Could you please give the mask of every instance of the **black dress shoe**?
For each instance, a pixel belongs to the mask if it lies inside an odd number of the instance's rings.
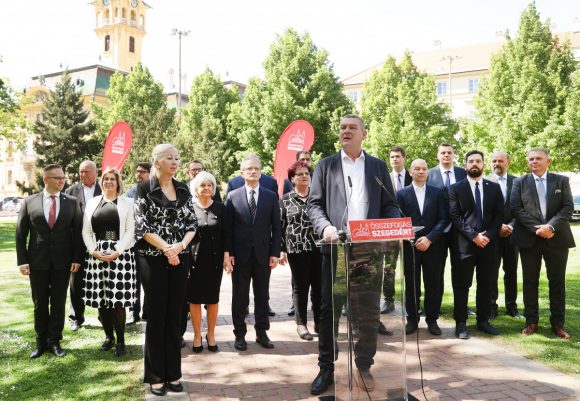
[[[476,314],[476,312],[469,308],[467,308],[467,315],[470,316],[475,316]]]
[[[405,331],[406,335],[409,335],[417,331],[418,329],[418,323],[415,321],[408,321],[405,327]]]
[[[386,314],[391,312],[394,311],[395,307],[393,302],[385,300],[382,305],[380,309],[380,313],[382,314]]]
[[[236,337],[234,345],[235,349],[242,351],[248,350],[247,349],[247,343],[244,337],[240,336],[241,337]]]
[[[111,349],[114,345],[115,344],[115,340],[111,338],[106,338],[106,339],[100,347],[100,350],[103,351],[107,351]]]
[[[439,336],[443,333],[442,332],[437,322],[433,322],[431,323],[427,323],[428,325],[428,329],[429,333],[433,335]]]
[[[211,352],[218,352],[219,349],[217,344],[211,345],[210,345],[206,334],[205,338],[207,343],[208,349]]]
[[[268,316],[273,317],[276,315],[274,311],[269,307],[268,308]]]
[[[523,319],[524,317],[519,313],[517,309],[507,309],[506,312],[507,315],[513,317],[517,319]]]
[[[379,322],[378,329],[378,333],[382,335],[391,336],[393,335],[393,332],[385,327],[383,323],[380,320]]]
[[[498,315],[498,310],[496,309],[492,309],[490,312],[489,318],[491,319],[495,319]]]
[[[165,396],[167,392],[167,389],[165,384],[159,388],[153,388],[151,384],[150,383],[150,387],[151,393],[157,396]]]
[[[324,393],[333,382],[334,380],[334,372],[330,370],[320,369],[319,373],[313,382],[312,382],[310,391],[312,395],[318,395]]]
[[[115,351],[114,354],[118,357],[122,356],[126,354],[127,354],[126,348],[124,343],[117,343],[115,347]]]
[[[488,334],[496,336],[500,334],[500,331],[496,328],[491,325],[488,321],[483,321],[485,322],[478,322],[476,326],[478,330],[482,331]]]
[[[46,347],[44,346],[37,346],[37,348],[33,350],[30,356],[31,359],[35,359],[43,355],[46,349]]]
[[[169,382],[165,384],[165,385],[169,391],[176,392],[181,392],[183,391],[183,387],[181,383],[182,382],[179,382],[175,384]]]
[[[270,349],[274,348],[274,344],[271,342],[266,333],[267,332],[258,332],[256,338],[256,342],[265,348]]]
[[[67,354],[66,353],[61,347],[59,343],[57,343],[50,346],[52,351],[55,356],[59,357],[63,357]]]
[[[295,314],[295,309],[293,304],[288,311],[287,314],[289,316],[294,316]]]
[[[469,339],[469,332],[468,334],[466,323],[457,323],[456,326],[455,332],[455,336],[460,339],[465,339],[463,340]]]

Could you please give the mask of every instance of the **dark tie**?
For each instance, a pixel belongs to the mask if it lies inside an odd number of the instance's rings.
[[[52,229],[56,221],[56,196],[52,195],[49,197],[51,198],[51,202],[49,211],[48,224],[50,228],[51,229]]]
[[[250,200],[249,204],[252,220],[254,220],[257,208],[255,198],[255,190],[252,189],[250,192]]]
[[[536,185],[539,201],[542,217],[547,220],[546,213],[547,215],[546,196],[546,191],[543,183],[544,179],[544,178],[539,177],[541,178],[536,178]]]
[[[450,171],[445,171],[446,176],[445,185],[446,189],[449,190],[451,184],[450,181]]]
[[[397,174],[397,191],[401,190],[402,188],[401,178],[401,174],[399,174],[401,173]]]
[[[479,186],[479,182],[475,182],[475,199],[476,209],[477,231],[482,233],[483,229],[483,221],[482,204],[480,191]]]

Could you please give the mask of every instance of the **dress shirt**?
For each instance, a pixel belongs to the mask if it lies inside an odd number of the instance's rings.
[[[341,149],[341,158],[346,197],[348,208],[348,220],[362,220],[366,219],[368,208],[368,192],[366,187],[365,172],[365,156],[362,150],[360,154],[354,161]],[[350,188],[348,181],[349,175],[352,183],[352,188]]]
[[[482,177],[479,177],[479,179],[475,179],[467,175],[467,179],[469,183],[471,190],[473,198],[475,205],[475,188],[476,190],[475,183],[479,181],[479,190],[481,198],[482,216],[483,216],[484,193],[483,188],[483,181]]]
[[[84,197],[85,202],[87,202],[94,197],[95,190],[96,186],[96,180],[91,187],[85,186],[83,183],[82,185]]]
[[[425,185],[421,186],[417,186],[414,181],[412,184],[414,189],[415,194],[417,199],[421,215],[423,214],[424,204],[425,199],[426,191]]]
[[[398,190],[397,186],[399,181],[401,185],[401,189],[405,187],[405,185],[406,169],[404,168],[400,171],[402,172],[397,172],[393,169],[392,173],[391,174],[393,178],[394,188],[396,192]]]
[[[259,184],[254,188],[252,188],[246,185],[245,186],[248,204],[249,206],[251,197],[250,191],[254,190],[255,191],[254,196],[255,202],[257,207],[258,204],[259,190],[260,185]]]
[[[49,217],[50,209],[52,203],[51,194],[50,194],[45,190],[43,190],[43,209],[45,217],[47,222],[49,221]],[[60,192],[56,192],[58,193],[54,194],[56,203],[56,209],[55,222],[58,217],[58,216],[60,209]]]
[[[455,184],[456,182],[456,180],[454,172],[454,168],[453,166],[448,170],[444,169],[440,164],[439,167],[442,178],[442,180],[445,188],[446,179],[447,177],[446,172],[449,171],[450,184],[451,185]]]
[[[537,180],[538,178],[542,178],[543,180],[541,181],[543,186],[544,186],[545,193],[547,194],[547,177],[548,171],[547,171],[541,176],[537,176],[536,174],[532,173],[534,180],[534,182],[537,186]]]
[[[503,195],[504,201],[505,204],[507,197],[507,172],[502,176],[494,173],[495,177],[496,176],[498,184],[499,184]]]

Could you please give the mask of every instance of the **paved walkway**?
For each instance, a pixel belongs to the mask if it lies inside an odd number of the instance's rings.
[[[309,394],[310,384],[318,372],[317,363],[317,341],[303,341],[297,336],[294,320],[286,315],[290,303],[290,275],[288,267],[278,267],[273,271],[271,285],[271,307],[278,313],[271,321],[270,337],[276,348],[268,351],[252,341],[254,336],[252,313],[248,318],[248,350],[244,352],[235,351],[230,312],[231,292],[231,280],[226,274],[222,284],[221,307],[216,336],[220,349],[219,353],[209,353],[206,347],[201,354],[193,354],[191,350],[193,336],[191,324],[186,335],[187,347],[182,352],[183,382],[187,393],[170,393],[165,397],[152,396],[146,387],[145,400],[178,400],[182,401],[227,400],[319,400]],[[580,380],[565,375],[476,337],[466,341],[455,339],[451,326],[443,327],[443,334],[439,339],[428,335],[423,324],[420,331],[421,356],[424,373],[424,388],[429,401],[444,400],[550,401],[580,400]],[[425,400],[420,387],[420,376],[415,341],[407,340],[408,391],[419,400]],[[390,337],[379,336],[385,345],[390,347]],[[378,388],[383,379],[374,372]],[[334,395],[333,387],[322,396]]]

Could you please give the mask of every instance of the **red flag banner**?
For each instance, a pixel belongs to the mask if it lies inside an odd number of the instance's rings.
[[[314,129],[310,123],[304,120],[296,120],[289,125],[283,132],[278,141],[275,157],[274,170],[274,177],[278,184],[279,197],[283,194],[284,181],[287,177],[287,170],[290,164],[296,160],[296,152],[304,150],[310,150],[314,140]]]
[[[121,121],[115,124],[110,130],[107,138],[105,144],[102,166],[102,172],[112,169],[115,169],[121,171],[131,149],[132,145],[132,130],[128,123]]]
[[[414,239],[414,232],[411,218],[405,217],[407,218],[397,218],[381,219],[363,220],[349,221],[349,226],[352,242],[363,241],[376,241],[402,239]]]

